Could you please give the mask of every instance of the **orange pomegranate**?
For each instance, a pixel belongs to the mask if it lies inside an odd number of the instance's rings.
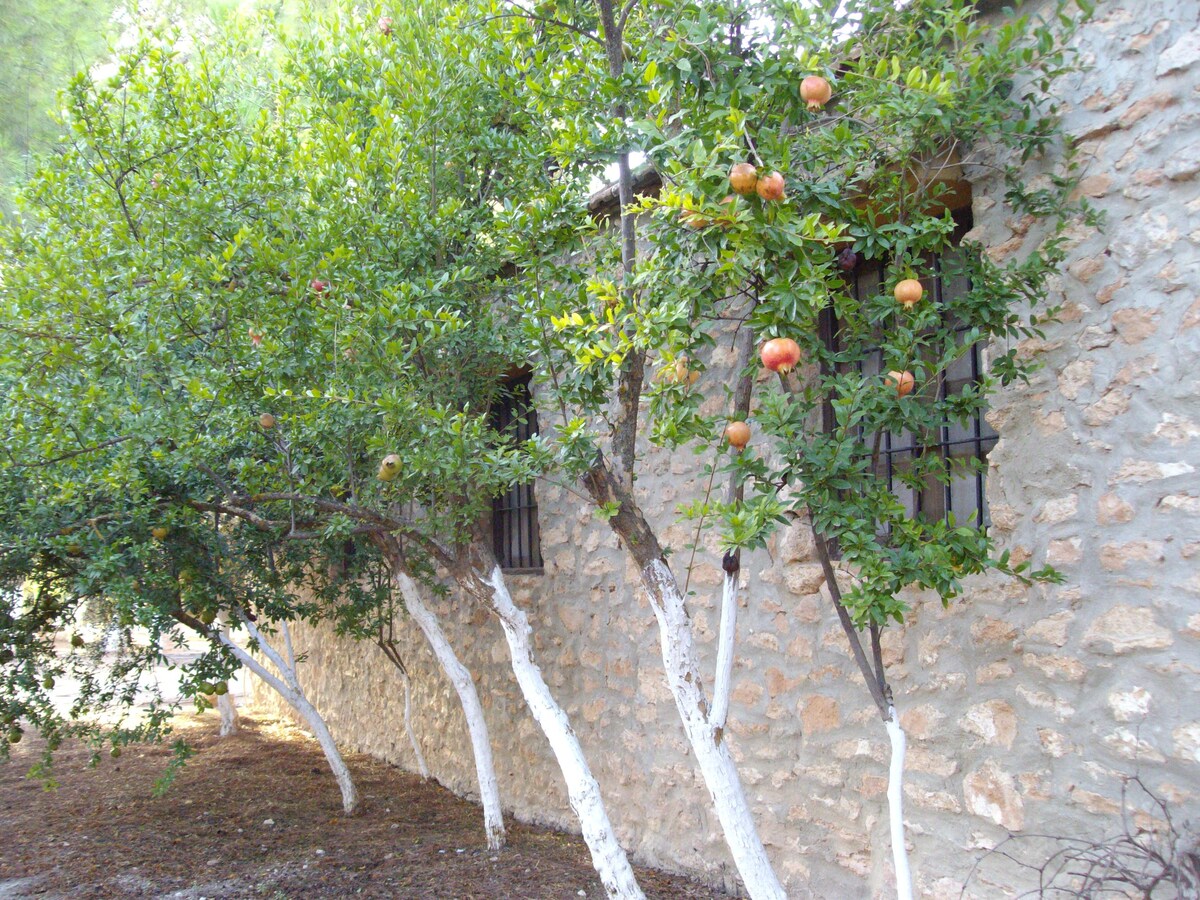
[[[751,433],[750,427],[743,421],[733,421],[728,424],[725,430],[725,437],[730,446],[740,451],[745,448],[750,439]]]
[[[924,289],[920,281],[912,278],[899,281],[894,289],[894,296],[897,301],[906,308],[910,309],[923,298]]]
[[[798,344],[790,338],[776,338],[766,342],[761,348],[760,357],[764,366],[772,371],[782,374],[789,372],[799,361],[801,354]]]
[[[897,371],[893,370],[888,372],[885,383],[895,391],[898,397],[902,397],[906,396],[912,392],[915,386],[915,380],[913,375],[909,370]]]
[[[802,80],[800,90],[802,99],[806,102],[808,110],[812,112],[819,110],[830,100],[832,92],[830,84],[824,77],[816,75],[809,75]]]
[[[733,165],[730,171],[729,179],[732,189],[739,195],[748,195],[754,193],[758,179],[757,171],[752,164],[744,162]]]

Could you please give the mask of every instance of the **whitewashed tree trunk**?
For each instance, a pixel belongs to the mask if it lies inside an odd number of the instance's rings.
[[[702,686],[693,643],[691,625],[677,580],[664,561],[655,559],[642,571],[642,578],[658,621],[662,655],[669,685],[703,779],[710,792],[726,841],[749,896],[755,900],[785,900],[786,895],[775,874],[756,829],[736,768],[724,739],[724,724],[710,715]]]
[[[393,577],[409,613],[428,641],[438,661],[457,692],[466,720],[473,750],[485,825],[488,847],[493,850],[503,848],[505,841],[505,831],[497,781],[486,723],[472,676],[458,658],[433,614],[424,604],[415,581],[403,571],[395,570]]]
[[[637,883],[626,855],[617,840],[603,803],[597,782],[591,773],[578,740],[565,713],[554,699],[533,656],[530,625],[524,613],[511,599],[501,569],[497,564],[486,578],[476,573],[491,590],[491,604],[498,615],[510,650],[512,667],[525,700],[534,718],[548,739],[566,783],[570,803],[577,816],[595,868],[609,898],[625,900],[642,900],[644,895]]]
[[[350,815],[356,810],[358,802],[357,792],[349,771],[324,720],[303,692],[297,677],[295,657],[291,647],[290,633],[285,622],[280,624],[287,651],[286,661],[265,639],[253,622],[242,620],[260,650],[280,672],[282,678],[273,673],[251,654],[236,644],[227,633],[221,632],[219,637],[239,661],[275,690],[301,715],[319,742],[341,791],[344,811]]]
[[[228,737],[238,732],[238,713],[233,697],[227,693],[217,697],[217,706],[220,717],[219,737]]]
[[[913,900],[911,875],[906,845],[903,815],[903,782],[906,742],[905,734],[899,723],[895,709],[891,706],[886,726],[891,745],[891,753],[887,794],[889,806],[890,832],[894,865],[896,875],[898,900]]]
[[[218,695],[217,706],[220,717],[219,737],[227,737],[233,735],[238,731],[238,713],[232,693]],[[224,614],[222,614],[221,629],[223,635],[228,635],[228,626]]]
[[[404,694],[404,725],[421,777],[427,781],[430,777],[430,772],[413,729],[411,719],[411,677],[405,672],[400,672]]]
[[[718,639],[718,651],[714,683],[712,707],[709,720],[714,729],[724,729],[728,714],[732,677],[736,630],[737,610],[737,573],[726,572],[723,581],[720,627]]]

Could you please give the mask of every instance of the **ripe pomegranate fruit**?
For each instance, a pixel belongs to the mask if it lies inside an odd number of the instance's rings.
[[[751,434],[751,428],[743,421],[733,421],[728,424],[725,430],[725,436],[730,446],[740,451],[748,444]]]
[[[782,374],[787,374],[799,362],[801,354],[798,344],[790,338],[776,338],[766,342],[761,348],[760,355],[763,365],[772,371]]]
[[[262,413],[259,418],[259,423],[262,428],[268,430],[274,428],[276,424],[276,419],[271,413]]]
[[[819,111],[831,98],[831,86],[823,76],[809,75],[802,80],[800,90],[802,99],[806,102],[809,112]]]
[[[733,165],[730,171],[729,179],[732,189],[739,195],[748,195],[754,193],[758,179],[757,172],[752,164],[744,162]]]
[[[900,304],[909,309],[922,299],[924,289],[919,280],[910,278],[899,281],[894,289],[894,297]]]
[[[784,178],[781,173],[775,171],[757,180],[756,188],[757,194],[765,201],[778,201],[783,198],[785,185]]]
[[[888,371],[885,382],[888,386],[894,389],[898,397],[902,397],[906,396],[912,392],[915,386],[915,380],[913,374],[909,371],[894,371]]]

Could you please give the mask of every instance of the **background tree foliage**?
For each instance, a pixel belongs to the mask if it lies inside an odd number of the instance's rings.
[[[469,87],[476,70],[453,5],[414,4],[384,30],[378,12],[342,11],[290,39],[276,30],[265,55],[260,22],[229,29],[222,43],[181,53],[173,41],[147,34],[100,80],[79,74],[66,91],[65,139],[23,192],[22,217],[3,234],[4,354],[0,368],[8,442],[3,478],[11,516],[2,547],[7,594],[5,689],[10,717],[24,716],[48,731],[66,726],[45,700],[45,672],[88,660],[84,647],[59,660],[50,642],[86,601],[129,649],[130,677],[158,651],[134,648],[128,629],[148,628],[151,644],[181,621],[205,631],[219,612],[275,620],[336,614],[382,602],[387,581],[358,578],[380,562],[371,535],[462,540],[495,493],[540,466],[537,448],[514,446],[488,424],[489,406],[520,340],[490,303],[506,261],[489,236],[494,197],[542,166],[499,121],[500,99]],[[186,679],[197,688],[225,675],[231,663],[216,646]],[[54,603],[30,603],[20,587],[29,577],[55,588]],[[388,483],[374,478],[380,459],[391,452],[403,458],[401,473]],[[114,697],[94,678],[74,718]],[[418,575],[428,570],[415,544],[408,563]]]

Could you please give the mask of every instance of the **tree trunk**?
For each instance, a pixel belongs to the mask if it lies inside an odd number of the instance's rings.
[[[226,737],[235,734],[238,730],[238,714],[235,702],[231,693],[227,693],[217,697],[217,706],[220,717],[220,725],[219,736]],[[221,626],[222,634],[228,634],[227,617],[222,613]]]
[[[468,579],[472,593],[486,598],[499,617],[510,651],[512,667],[525,700],[534,718],[548,739],[566,783],[570,803],[577,816],[595,868],[609,898],[625,900],[643,900],[644,895],[638,885],[626,855],[617,840],[603,803],[597,781],[591,773],[581,747],[565,713],[554,699],[533,656],[530,625],[523,611],[512,602],[500,566],[491,560],[491,575],[486,577],[474,566]]]
[[[404,692],[404,726],[414,754],[418,769],[423,779],[428,780],[431,775],[412,726],[411,719],[411,679],[406,672],[401,672],[401,679]]]
[[[906,844],[903,817],[903,780],[906,743],[905,734],[898,721],[898,717],[894,708],[889,708],[889,716],[886,725],[891,745],[891,754],[887,795],[889,803],[890,832],[894,865],[896,876],[898,900],[913,900],[912,883]]]
[[[294,655],[290,650],[290,637],[285,623],[281,623],[289,650],[287,663],[266,641],[257,627],[248,620],[245,625],[263,653],[279,671],[283,677],[276,676],[251,654],[239,646],[224,632],[218,636],[240,662],[275,690],[302,716],[321,746],[341,792],[344,811],[348,814],[354,814],[358,803],[357,792],[349,771],[323,718],[303,693],[296,676]]]
[[[502,810],[486,722],[471,674],[458,658],[433,614],[424,604],[415,581],[403,570],[393,569],[393,577],[410,615],[427,639],[437,659],[457,692],[465,716],[472,745],[489,849],[498,851],[506,844]]]
[[[881,631],[877,625],[870,625],[873,662],[868,659],[857,630],[843,602],[827,540],[821,532],[814,529],[815,541],[831,599],[854,658],[885,723],[891,746],[888,789],[890,835],[899,900],[912,900],[911,875],[904,832],[903,811],[903,780],[906,740],[892,701],[892,692],[886,680],[880,639]]]
[[[238,732],[238,714],[235,702],[230,694],[226,693],[217,697],[217,706],[220,716],[220,725],[219,736],[228,737]]]
[[[736,631],[737,607],[737,573],[728,571],[724,574],[723,583],[720,628],[718,642],[718,651],[714,682],[712,710],[709,717],[713,729],[724,729],[727,720],[731,687]]]

